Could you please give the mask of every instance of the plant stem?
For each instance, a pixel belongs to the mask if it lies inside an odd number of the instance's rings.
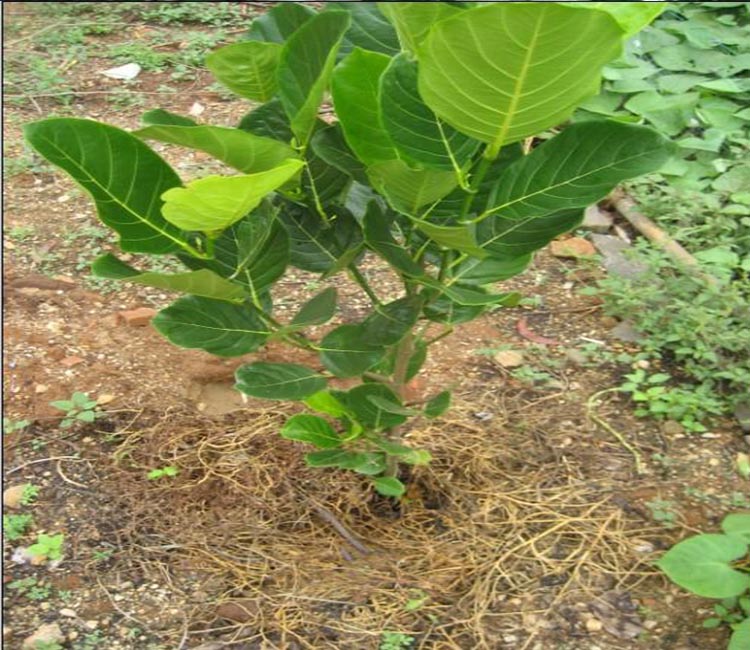
[[[348,268],[353,278],[369,297],[374,306],[379,306],[382,304],[362,273],[358,269],[355,264],[350,264]]]
[[[414,334],[411,330],[398,344],[394,352],[395,359],[392,377],[392,386],[397,393],[399,398],[404,402],[406,395],[406,386],[409,362],[414,350],[415,338]],[[386,460],[386,465],[385,476],[392,477],[396,477],[398,473],[398,457],[393,455],[387,455]],[[393,427],[387,431],[387,436],[390,441],[395,442],[400,442],[401,436],[400,437],[399,427]]]
[[[476,172],[472,178],[470,185],[470,190],[464,199],[459,216],[459,221],[465,219],[468,214],[475,196],[489,168],[499,153],[499,149],[493,153],[486,148]]]

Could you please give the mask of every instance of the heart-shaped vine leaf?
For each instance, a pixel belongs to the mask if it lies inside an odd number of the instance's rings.
[[[194,296],[188,296],[179,299],[158,313],[152,320],[153,325],[159,332],[176,345],[187,348],[197,348],[218,356],[227,357],[240,356],[255,351],[266,341],[270,333],[257,309],[247,304],[235,305],[220,301]]]
[[[237,389],[250,396],[268,399],[285,400],[302,400],[324,389],[327,383],[325,377],[304,366],[296,364],[256,362],[251,364],[242,366],[236,370]]]

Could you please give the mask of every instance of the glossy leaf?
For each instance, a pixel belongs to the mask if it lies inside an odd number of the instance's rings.
[[[286,143],[291,142],[294,136],[287,116],[280,99],[274,99],[254,109],[245,115],[238,126],[239,129],[250,132],[256,135],[271,138]]]
[[[351,15],[351,24],[345,35],[341,48],[341,54],[347,54],[355,47],[391,55],[397,54],[400,49],[398,37],[393,27],[380,11],[375,2],[328,2],[327,7],[348,10]]]
[[[329,321],[335,315],[337,293],[335,288],[326,288],[303,305],[299,311],[294,317],[290,324],[296,328],[304,328],[315,325],[320,325]]]
[[[153,125],[172,126],[179,126],[188,127],[199,126],[197,122],[191,118],[186,117],[161,109],[154,109],[143,114],[141,118],[142,123],[147,126]]]
[[[347,412],[345,406],[328,391],[321,391],[312,395],[304,400],[304,404],[313,410],[330,415],[337,418],[345,416]]]
[[[179,299],[161,311],[152,319],[152,323],[157,330],[174,344],[186,348],[197,348],[218,356],[227,357],[240,356],[254,351],[266,341],[270,333],[256,309],[246,304],[236,305],[200,297],[188,296]]]
[[[451,395],[450,391],[443,391],[428,401],[425,406],[424,411],[426,416],[430,418],[435,418],[440,416],[450,408],[451,400]]]
[[[367,343],[374,346],[384,346],[395,345],[414,327],[420,314],[423,300],[420,296],[402,298],[383,305],[376,306],[373,313],[361,324],[362,330],[361,334]]]
[[[379,105],[379,82],[391,59],[385,55],[356,48],[337,65],[331,81],[331,90],[334,106],[347,143],[359,160],[368,165],[394,159],[397,155],[381,120]]]
[[[294,32],[286,42],[281,53],[278,70],[279,96],[286,112],[289,117],[292,130],[301,144],[306,144],[311,136],[323,95],[328,85],[338,49],[344,34],[349,26],[350,17],[347,11],[327,11],[313,16]]]
[[[281,431],[282,437],[292,440],[309,443],[321,449],[330,449],[342,446],[342,441],[328,422],[322,418],[311,415],[302,414],[293,416],[287,420]]]
[[[412,169],[402,160],[395,159],[373,164],[368,167],[367,172],[373,187],[385,197],[393,208],[407,215],[418,215],[419,208],[435,202],[449,194],[457,184],[455,172],[426,169]]]
[[[370,402],[387,413],[401,415],[409,417],[418,415],[421,413],[414,409],[405,407],[400,404],[381,397],[376,395],[368,396]]]
[[[575,7],[579,7],[608,12],[618,23],[627,38],[631,37],[648,25],[668,7],[668,2],[567,2],[562,4]]]
[[[186,230],[209,232],[221,231],[238,221],[258,206],[265,196],[282,186],[300,171],[304,163],[298,160],[289,160],[277,167],[263,172],[241,176],[209,176],[193,181],[183,188],[173,188],[161,195],[165,203],[162,212],[166,220]]]
[[[239,391],[251,396],[261,398],[283,400],[302,400],[324,389],[327,383],[325,377],[304,366],[286,363],[275,363],[258,362],[242,366],[236,370],[236,386]]]
[[[406,421],[406,417],[399,414],[390,413],[372,403],[369,398],[374,397],[379,397],[393,403],[400,403],[395,393],[385,385],[376,383],[361,384],[346,392],[333,392],[334,396],[347,407],[361,425],[374,430],[389,429]]]
[[[413,218],[412,221],[422,233],[441,246],[452,250],[456,250],[478,259],[481,259],[487,256],[487,252],[479,247],[476,239],[475,228],[474,224],[465,224],[454,226],[445,226],[436,224],[426,220]]]
[[[120,235],[119,245],[124,251],[160,254],[175,252],[185,247],[184,235],[179,229],[165,220],[161,213],[161,196],[165,191],[181,185],[181,181],[171,167],[138,138],[120,129],[88,120],[69,118],[53,118],[25,125],[24,131],[27,142],[47,161],[67,172],[95,201],[100,219]]]
[[[415,262],[404,248],[398,245],[390,231],[390,220],[386,218],[379,206],[374,201],[369,204],[364,220],[363,227],[366,242],[369,247],[376,252],[392,266],[400,272],[410,277],[421,277],[425,275],[421,266]]]
[[[312,17],[316,15],[316,11],[311,7],[301,3],[293,2],[281,2],[270,8],[260,16],[254,19],[248,32],[248,39],[256,41],[264,41],[276,43],[282,43],[287,39],[300,27]]]
[[[467,259],[457,266],[453,272],[452,279],[466,283],[484,285],[506,280],[519,274],[528,266],[532,258],[530,253],[516,257],[492,257],[481,260],[473,259]]]
[[[465,10],[434,25],[419,51],[419,91],[425,102],[438,116],[463,133],[487,143],[491,152],[496,152],[504,145],[538,133],[565,120],[583,99],[597,93],[601,67],[619,54],[623,33],[614,19],[606,13],[548,3],[496,3]]]
[[[734,535],[702,534],[685,539],[674,546],[655,564],[666,573],[673,582],[697,595],[709,598],[730,598],[741,594],[750,589],[750,576],[731,567],[730,563],[745,556],[748,551],[748,544],[743,538]]]
[[[459,172],[477,151],[480,143],[457,131],[452,127],[441,122],[421,98],[418,91],[418,70],[416,62],[409,59],[407,55],[401,54],[391,61],[381,78],[380,98],[380,110],[383,125],[398,152],[399,157],[411,164],[437,170]]]
[[[240,96],[252,100],[262,102],[268,101],[276,94],[277,88],[276,74],[282,49],[281,45],[272,42],[245,41],[225,46],[209,54],[204,63],[218,81]]]
[[[328,164],[345,173],[360,183],[368,183],[364,165],[354,154],[345,141],[340,124],[333,124],[317,130],[311,141],[312,148],[316,155]]]
[[[383,496],[396,497],[400,497],[404,495],[406,491],[406,488],[400,480],[394,477],[388,477],[382,476],[373,480],[373,484],[377,492]]]
[[[330,372],[339,377],[351,377],[359,375],[376,365],[385,356],[385,351],[382,346],[370,345],[365,337],[363,328],[359,325],[341,325],[328,333],[322,340],[319,346],[321,360],[323,364]]]
[[[380,10],[395,27],[402,47],[413,54],[418,53],[418,48],[434,23],[454,15],[461,11],[458,7],[442,2],[379,2],[378,6]]]
[[[137,130],[134,134],[145,139],[151,139],[199,150],[205,152],[229,166],[246,174],[251,174],[269,170],[279,166],[287,160],[295,158],[296,154],[291,147],[274,139],[258,136],[239,129],[209,126],[180,126],[156,124]]]
[[[111,254],[106,254],[97,258],[92,265],[92,271],[95,276],[108,279],[123,280],[146,286],[155,287],[171,291],[177,291],[213,299],[234,302],[241,302],[245,296],[242,287],[227,280],[210,270],[206,269],[170,274],[154,272],[141,272]]]

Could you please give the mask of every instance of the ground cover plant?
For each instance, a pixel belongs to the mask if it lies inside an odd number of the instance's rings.
[[[431,344],[487,310],[518,302],[517,294],[496,293],[490,286],[524,271],[535,251],[581,222],[582,210],[622,181],[660,168],[672,154],[670,142],[650,128],[609,120],[587,120],[558,130],[582,101],[597,91],[603,66],[619,55],[624,40],[653,18],[661,6],[546,4],[333,4],[318,12],[305,5],[284,3],[253,22],[248,40],[219,49],[206,59],[212,74],[232,91],[261,105],[251,110],[236,128],[213,127],[158,109],[144,114],[144,127],[132,133],[90,120],[57,117],[26,125],[27,142],[50,163],[64,170],[95,199],[100,219],[118,233],[123,252],[176,256],[188,270],[171,274],[136,268],[108,253],[92,264],[96,276],[187,293],[156,316],[154,326],[175,344],[225,357],[242,356],[274,339],[319,355],[321,369],[295,363],[252,362],[237,369],[237,389],[254,398],[301,401],[311,412],[290,417],[280,434],[318,448],[306,456],[309,466],[348,469],[369,477],[380,494],[399,497],[405,492],[406,467],[429,463],[429,451],[410,447],[402,437],[408,417],[439,417],[451,404],[448,390],[415,402],[406,388],[422,367]],[[335,289],[326,289],[307,302],[289,322],[279,322],[273,308],[273,287],[289,266],[329,276],[348,272],[372,301],[371,314],[359,322],[340,325],[317,337],[309,332],[333,319],[338,303]],[[240,174],[209,176],[183,184],[175,172],[143,141],[156,140],[205,151]],[[377,295],[358,266],[365,252],[379,256],[400,279],[404,292],[398,297]],[[336,119],[322,120],[318,112],[329,90]],[[361,380],[346,391],[339,380]]]

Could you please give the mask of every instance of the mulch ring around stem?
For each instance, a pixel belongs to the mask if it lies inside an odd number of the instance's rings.
[[[432,451],[433,464],[413,471],[407,497],[397,508],[385,506],[366,481],[352,473],[306,468],[303,446],[280,438],[278,429],[293,407],[254,408],[212,419],[174,413],[146,428],[132,427],[117,449],[102,488],[120,507],[121,562],[155,570],[181,584],[181,576],[189,576],[187,628],[173,631],[175,644],[182,648],[378,648],[383,631],[398,631],[414,638],[413,648],[544,648],[545,639],[586,638],[593,611],[619,639],[632,638],[641,632],[629,591],[654,571],[648,565],[658,531],[645,527],[617,504],[610,487],[596,476],[596,461],[588,468],[573,456],[559,453],[540,435],[537,417],[550,417],[549,406],[536,406],[521,394],[494,396],[497,418],[482,421],[476,417],[477,401],[461,401],[438,421],[415,420],[404,441]],[[178,466],[177,477],[144,481],[144,468]]]

